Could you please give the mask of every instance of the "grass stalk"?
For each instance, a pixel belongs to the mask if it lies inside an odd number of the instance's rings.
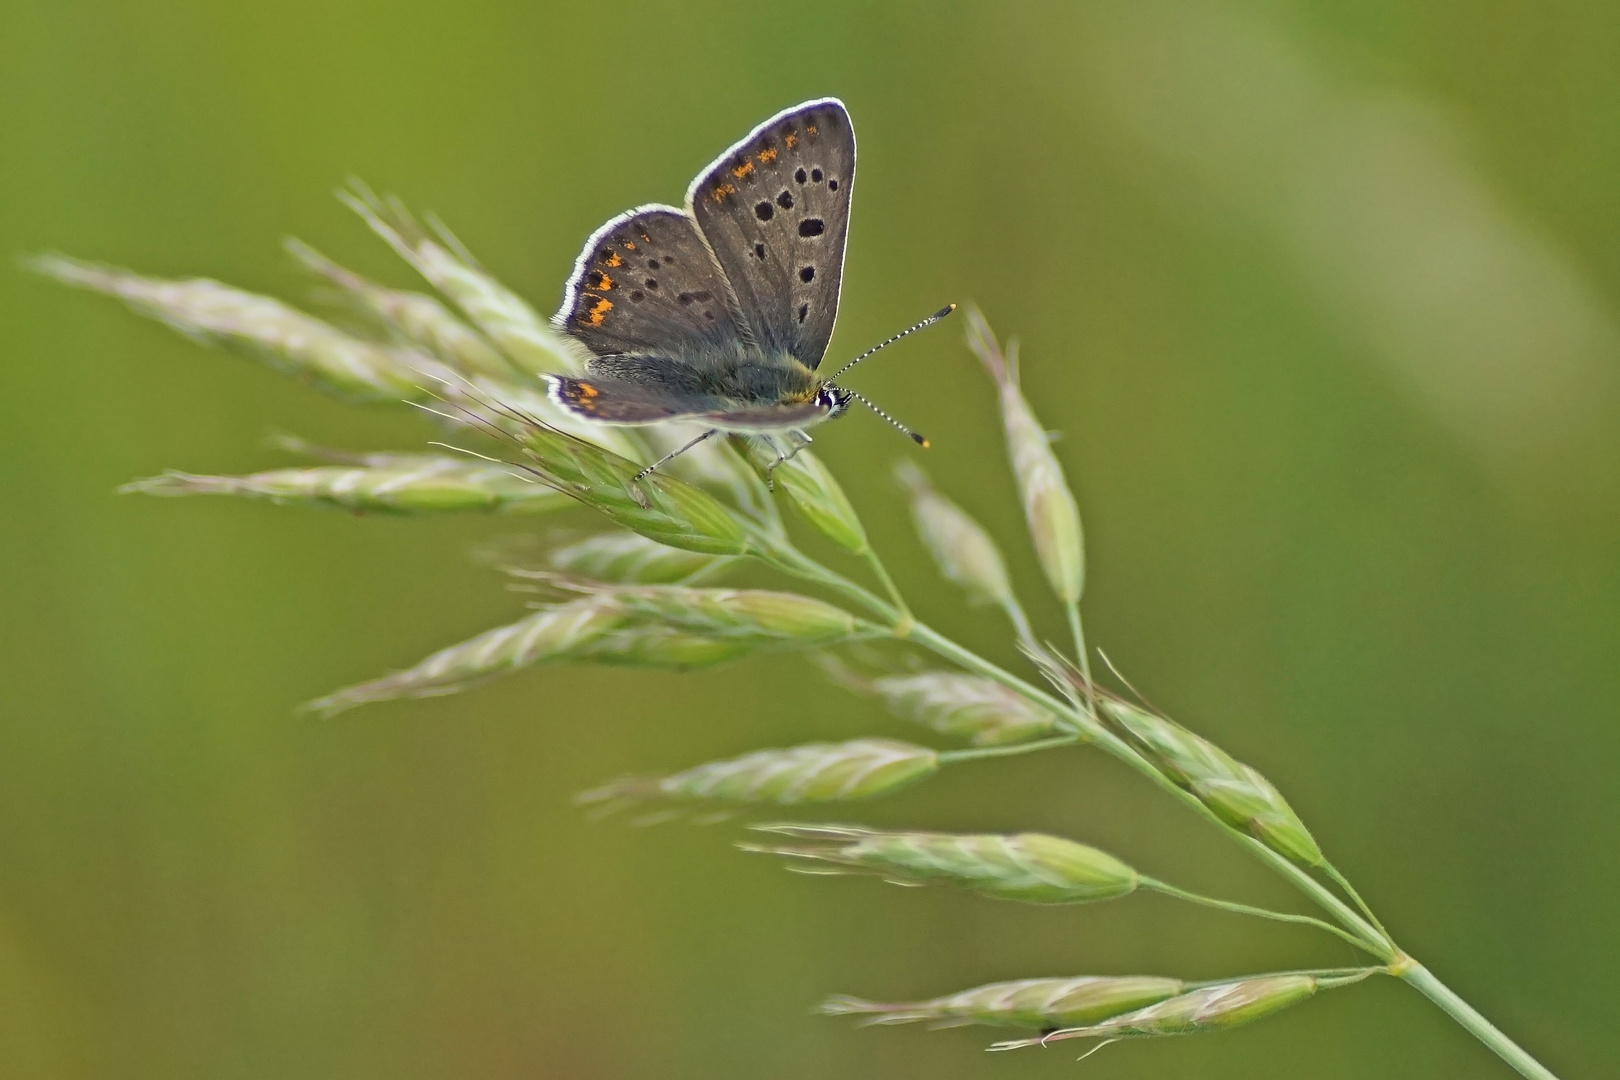
[[[1456,1022],[1528,1080],[1558,1080],[1557,1076],[1529,1054],[1435,976],[1422,964],[1403,954],[1393,972],[1432,1001]]]
[[[1142,887],[1192,903],[1232,913],[1248,915],[1277,921],[1309,925],[1335,935],[1358,949],[1378,955],[1368,944],[1338,927],[1312,916],[1275,911],[1250,905],[1203,896],[1146,876],[1139,876],[1139,883]]]

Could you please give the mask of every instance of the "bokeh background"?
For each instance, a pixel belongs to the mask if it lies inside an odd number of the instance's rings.
[[[167,275],[203,274],[299,299],[309,290],[277,247],[288,232],[402,285],[411,280],[329,194],[350,173],[442,215],[492,270],[549,313],[584,235],[626,205],[678,198],[691,174],[758,120],[810,95],[840,94],[856,118],[862,164],[835,355],[849,354],[947,300],[974,301],[1024,348],[1026,389],[1054,430],[1089,523],[1089,631],[1153,699],[1273,776],[1412,951],[1567,1078],[1607,1073],[1620,1049],[1616,702],[1620,702],[1620,9],[1610,2],[1334,2],[620,4],[9,0],[0,6],[0,251],[58,250]],[[535,526],[504,518],[405,520],[113,495],[117,484],[170,467],[230,473],[284,462],[263,440],[273,428],[352,448],[420,447],[430,430],[407,410],[350,409],[91,297],[0,269],[0,1073],[41,1078],[1056,1077],[1076,1074],[1068,1051],[986,1056],[987,1031],[860,1030],[807,1012],[828,991],[906,998],[1027,975],[1144,972],[1201,977],[1349,959],[1331,940],[1144,897],[1087,909],[1037,909],[862,880],[803,879],[732,850],[738,827],[590,822],[568,800],[602,779],[817,738],[914,733],[787,657],[688,675],[550,668],[448,699],[370,707],[327,723],[293,713],[299,703],[516,616],[521,603],[467,557],[474,543]],[[828,815],[884,824],[1052,830],[1105,846],[1180,884],[1257,902],[1292,903],[1285,888],[1194,819],[1100,755],[1074,752],[963,767],[885,801]],[[1116,1047],[1080,1066],[1092,1077],[1504,1077],[1508,1071],[1406,987],[1380,979],[1226,1035]],[[1042,595],[1005,469],[987,382],[962,345],[958,323],[864,365],[854,383],[935,439],[925,464],[1002,539],[1029,600]],[[957,607],[910,536],[889,470],[910,446],[867,416],[819,439],[924,618],[1011,663],[995,620]]]

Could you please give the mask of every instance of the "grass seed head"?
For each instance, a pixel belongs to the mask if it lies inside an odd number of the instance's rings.
[[[985,678],[951,672],[937,671],[864,679],[838,666],[828,665],[835,678],[851,688],[880,697],[891,712],[943,734],[969,739],[976,746],[1008,745],[1053,733],[1059,721],[1054,714],[1001,684]]]
[[[283,245],[305,268],[336,285],[360,309],[402,341],[412,343],[430,352],[456,370],[468,375],[484,375],[506,382],[528,377],[513,366],[483,336],[449,311],[437,298],[421,293],[384,287],[340,265],[301,241],[290,239]]]
[[[779,824],[760,827],[761,831],[818,843],[813,845],[749,847],[753,850],[875,874],[900,883],[954,885],[994,897],[1037,903],[1071,903],[1097,901],[1125,895],[1137,888],[1137,872],[1103,851],[1060,838],[1041,834],[959,834],[913,831],[882,831],[840,826]]]
[[[1086,976],[1070,978],[1040,978],[994,983],[925,1001],[886,1003],[841,996],[828,999],[819,1010],[826,1015],[862,1015],[871,1024],[899,1024],[923,1021],[941,1027],[975,1024],[1051,1029],[1093,1024],[1167,999],[1184,992],[1186,984],[1176,979],[1142,976],[1108,977]]]
[[[810,645],[829,644],[854,639],[864,626],[850,614],[824,601],[796,594],[764,590],[707,589],[670,586],[615,587],[600,593],[640,618],[718,637],[739,637]]]
[[[971,603],[1006,605],[1013,603],[1013,594],[1004,561],[995,543],[980,525],[954,503],[937,492],[922,469],[909,461],[901,461],[896,469],[897,479],[910,492],[912,516],[916,530],[944,576],[965,590]]]
[[[703,764],[663,778],[627,778],[579,796],[586,803],[631,802],[657,798],[787,804],[856,800],[884,794],[933,774],[939,767],[938,753],[926,748],[886,739],[862,739],[839,743],[817,743],[782,749],[761,750],[736,758]]]
[[[1232,758],[1220,748],[1174,722],[1118,700],[1109,698],[1099,700],[1099,709],[1120,734],[1148,755],[1168,777],[1192,792],[1227,823],[1245,831],[1274,850],[1301,864],[1313,866],[1323,863],[1323,854],[1309,831],[1278,790],[1259,771]]]
[[[600,664],[615,666],[685,670],[710,666],[738,658],[758,649],[759,642],[737,637],[716,637],[663,625],[650,624],[622,628],[608,633],[581,646],[570,658]]]
[[[1274,975],[1234,981],[1200,988],[1097,1023],[1066,1028],[1037,1039],[1018,1040],[997,1045],[995,1049],[1010,1049],[1076,1038],[1117,1038],[1172,1036],[1223,1030],[1250,1023],[1311,997],[1318,991],[1318,979],[1307,975]]]
[[[598,534],[554,550],[548,556],[549,565],[556,571],[608,582],[651,584],[668,584],[682,580],[721,561],[720,557],[674,548],[629,531]]]
[[[482,269],[456,238],[430,217],[433,233],[423,229],[398,199],[379,197],[357,181],[339,196],[377,234],[429,282],[452,301],[519,370],[532,376],[549,372],[573,372],[580,369],[579,360],[564,339],[522,299]]]
[[[421,388],[425,374],[443,366],[428,355],[357,338],[278,300],[204,279],[170,280],[154,278],[58,256],[48,256],[33,261],[35,269],[62,282],[121,298],[139,313],[154,317],[192,338],[241,353],[310,382],[339,397],[362,401],[424,400],[429,395]]]
[[[742,522],[709,493],[672,477],[654,473],[637,481],[635,477],[641,467],[632,461],[579,438],[548,426],[534,425],[520,436],[529,466],[536,476],[624,527],[657,542],[686,550],[718,555],[741,555],[750,549]]]
[[[572,659],[606,635],[624,626],[628,616],[611,602],[588,596],[577,601],[541,610],[509,625],[494,629],[435,653],[410,668],[336,692],[310,703],[308,709],[329,716],[369,702],[450,694],[542,661]]]
[[[276,503],[334,506],[359,513],[415,514],[472,510],[513,513],[541,513],[572,505],[572,499],[509,466],[472,459],[427,454],[419,455],[390,455],[380,464],[334,465],[273,470],[242,476],[196,475],[173,471],[127,484],[121,491],[164,496],[215,494],[266,500]]]
[[[774,469],[774,479],[803,519],[829,540],[854,554],[864,554],[868,549],[868,540],[861,521],[830,470],[810,450],[804,449]]]
[[[1048,435],[1019,389],[1015,349],[1005,353],[977,309],[968,310],[968,341],[998,385],[1007,445],[1027,521],[1042,569],[1056,595],[1067,604],[1079,601],[1084,583],[1083,538],[1078,506],[1066,482],[1063,471],[1051,448]]]

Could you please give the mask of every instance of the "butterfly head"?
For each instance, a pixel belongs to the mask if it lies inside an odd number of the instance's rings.
[[[825,412],[825,419],[837,418],[846,412],[855,396],[852,392],[829,383],[824,383],[815,391],[814,404]]]

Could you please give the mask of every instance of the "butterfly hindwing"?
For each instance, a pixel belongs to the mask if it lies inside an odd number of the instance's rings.
[[[560,406],[584,418],[606,423],[638,425],[724,410],[724,403],[708,395],[692,393],[687,387],[661,385],[659,381],[592,375],[581,378],[562,376],[547,376],[551,399]]]
[[[688,191],[688,206],[720,264],[759,346],[768,354],[788,352],[813,371],[825,353],[836,319],[855,165],[855,145],[851,122],[841,101],[824,98],[792,108],[763,123],[701,173]]]
[[[649,205],[619,215],[597,230],[586,243],[568,283],[563,304],[552,323],[599,357],[637,352],[695,358],[716,353],[734,355],[740,342],[748,340],[748,329],[737,321],[734,296],[690,215],[673,207]]]

